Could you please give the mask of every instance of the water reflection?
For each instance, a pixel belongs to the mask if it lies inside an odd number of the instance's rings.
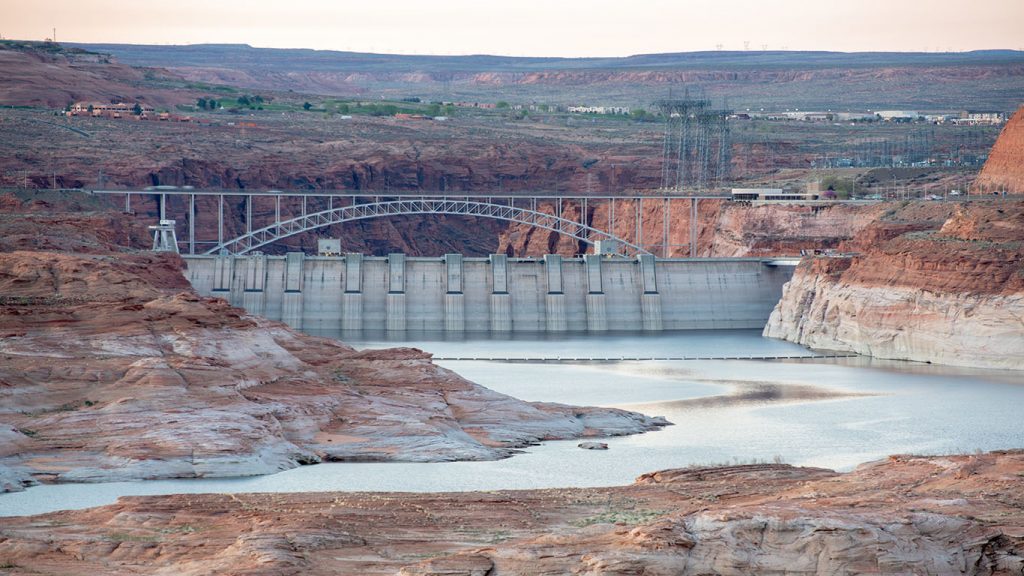
[[[588,363],[539,363],[471,361],[445,361],[440,364],[492,389],[528,400],[623,407],[665,417],[675,425],[648,434],[608,439],[609,451],[579,450],[574,442],[547,442],[511,459],[493,462],[361,464],[340,463],[303,467],[266,477],[212,480],[176,480],[110,484],[43,486],[0,498],[0,515],[26,514],[111,503],[121,495],[201,492],[396,491],[444,491],[615,485],[628,483],[643,472],[698,464],[782,460],[789,463],[847,470],[859,463],[897,453],[944,453],[1024,447],[1024,428],[1018,410],[1024,403],[1024,387],[1020,373],[953,368],[856,358],[777,361],[675,361]],[[788,343],[764,339],[755,331],[716,331],[652,335],[618,334],[596,337],[569,335],[540,339],[471,339],[402,341],[441,355],[571,355],[564,350],[625,349],[624,353],[735,350],[751,355],[773,352],[788,355],[803,348]],[[396,343],[379,340],[354,341],[358,347],[386,347]]]

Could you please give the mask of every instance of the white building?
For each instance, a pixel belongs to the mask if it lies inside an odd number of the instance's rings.
[[[337,256],[341,254],[341,248],[340,239],[326,238],[318,238],[318,256]]]
[[[881,120],[889,122],[912,122],[917,120],[920,116],[919,112],[906,110],[882,110],[874,112]]]
[[[964,125],[999,125],[1005,122],[1006,118],[1004,112],[992,111],[962,111],[958,118],[953,119],[953,123]]]
[[[617,114],[622,115],[629,114],[631,110],[630,107],[614,106],[568,106],[567,111],[571,113],[607,114]]]

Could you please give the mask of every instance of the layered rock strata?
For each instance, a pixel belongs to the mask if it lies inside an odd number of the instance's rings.
[[[849,351],[879,357],[988,368],[1024,369],[1024,202],[1014,201],[958,203],[948,218],[938,221],[933,216],[950,208],[908,204],[872,224],[843,246],[850,254],[811,258],[800,264],[764,330],[766,336],[786,339],[816,348]]]

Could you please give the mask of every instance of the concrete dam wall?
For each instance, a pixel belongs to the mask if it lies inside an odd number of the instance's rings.
[[[249,312],[286,323],[295,328],[319,330],[536,331],[581,331],[763,328],[793,271],[791,266],[774,266],[762,259],[659,259],[645,254],[634,259],[591,255],[567,260],[558,255],[516,259],[497,254],[486,258],[465,258],[457,253],[439,257],[408,257],[400,253],[378,258],[349,253],[344,256],[310,256],[291,252],[285,256],[250,255],[186,256],[188,279],[201,295],[221,297]]]

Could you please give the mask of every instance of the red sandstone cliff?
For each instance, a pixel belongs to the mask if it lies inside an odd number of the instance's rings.
[[[801,250],[835,248],[865,228],[888,209],[888,204],[856,205],[808,206],[792,204],[752,205],[714,199],[699,201],[698,208],[696,254],[701,257],[744,257],[798,255]],[[666,213],[665,203],[660,199],[644,200],[640,211],[635,201],[623,200],[615,202],[614,233],[630,242],[638,243],[658,256],[681,257],[689,256],[691,208],[688,201],[672,201]],[[517,256],[535,256],[554,253],[570,256],[591,251],[591,247],[550,231],[513,223],[500,235],[498,252]],[[590,202],[585,223],[601,228],[608,228],[610,204]],[[574,201],[565,201],[562,208],[563,218],[579,222],[581,205]],[[538,210],[548,214],[556,213],[555,203],[542,203]],[[639,243],[635,216],[638,212],[642,220]],[[663,250],[666,223],[669,231],[667,252]]]
[[[1013,194],[1024,194],[1024,107],[1021,107],[1012,117],[1004,127],[975,183],[975,191],[981,193],[987,193],[1004,191]]]
[[[817,348],[851,351],[871,356],[967,366],[1024,369],[1024,200],[962,202],[951,209],[949,204],[910,203],[887,212],[842,247],[859,254],[852,257],[819,257],[804,261],[789,282],[763,333]]]

